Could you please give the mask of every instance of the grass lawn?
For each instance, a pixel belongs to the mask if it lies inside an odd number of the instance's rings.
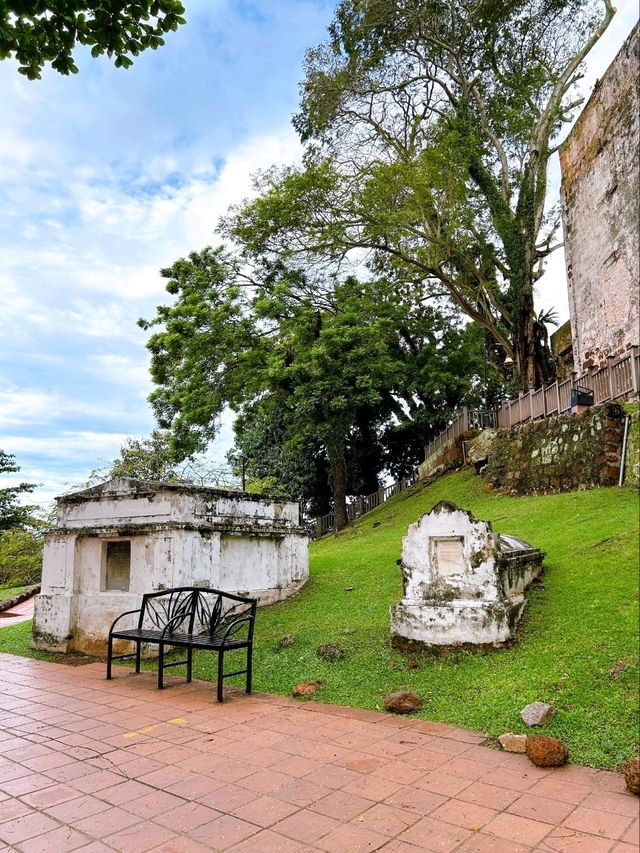
[[[496,736],[505,731],[526,731],[518,713],[526,703],[537,700],[553,702],[559,713],[543,730],[567,741],[573,762],[614,769],[638,749],[638,501],[635,491],[625,488],[600,489],[548,496],[516,498],[486,491],[483,481],[468,470],[448,475],[426,489],[420,484],[384,504],[335,537],[328,537],[311,545],[311,577],[303,591],[289,601],[259,610],[254,657],[255,689],[285,694],[299,681],[320,679],[324,684],[316,699],[378,710],[386,693],[403,688],[416,691],[426,701],[420,717],[446,721]],[[488,652],[456,651],[445,657],[422,656],[418,669],[407,668],[412,659],[393,650],[389,641],[389,606],[402,596],[401,573],[396,564],[407,525],[445,497],[472,511],[480,518],[493,520],[496,531],[514,534],[547,551],[543,581],[529,592],[529,605],[516,644]],[[45,656],[28,649],[29,622],[0,631],[0,651]],[[330,641],[339,643],[346,651],[345,659],[329,664],[316,657],[317,646]],[[194,677],[212,679],[216,657],[202,652],[195,657]],[[296,638],[290,647],[279,648],[279,640],[290,633]]]
[[[0,602],[2,602],[12,598],[27,589],[28,589],[28,586],[21,586],[17,587],[0,587]]]

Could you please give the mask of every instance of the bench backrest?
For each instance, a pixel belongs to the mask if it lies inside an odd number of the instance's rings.
[[[253,633],[257,600],[214,589],[198,587],[183,587],[144,594],[138,627],[163,630],[171,622],[171,633],[180,633],[216,635],[222,634],[233,621],[242,617],[247,617],[245,621],[238,626],[246,631],[249,640],[253,639]]]

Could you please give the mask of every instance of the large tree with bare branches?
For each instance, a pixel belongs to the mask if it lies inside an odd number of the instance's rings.
[[[259,198],[235,210],[226,223],[227,231],[242,242],[248,255],[264,258],[275,255],[306,266],[336,264],[364,256],[376,273],[431,285],[431,294],[448,297],[492,336],[501,359],[512,358],[521,387],[537,386],[554,371],[544,347],[544,331],[534,312],[534,287],[549,254],[557,247],[558,209],[547,198],[548,167],[563,127],[581,101],[575,93],[586,56],[610,23],[615,11],[608,0],[341,0],[330,28],[330,41],[308,52],[300,111],[293,121],[307,147],[303,166],[266,172],[258,177]]]

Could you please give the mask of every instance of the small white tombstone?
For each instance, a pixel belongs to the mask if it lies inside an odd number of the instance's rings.
[[[404,539],[401,563],[404,585],[404,596],[401,602],[391,607],[391,632],[396,641],[414,641],[435,646],[452,646],[464,644],[496,644],[510,640],[526,602],[524,591],[533,578],[541,572],[544,553],[513,537],[493,534],[490,522],[475,519],[473,514],[443,500],[410,527]]]
[[[57,498],[57,525],[46,534],[41,591],[35,602],[33,644],[37,648],[55,651],[77,651],[93,654],[104,654],[110,622],[122,612],[139,607],[144,592],[183,586],[202,586],[257,597],[262,605],[276,601],[297,592],[308,579],[308,533],[300,524],[298,502],[179,483],[150,482],[124,478]]]

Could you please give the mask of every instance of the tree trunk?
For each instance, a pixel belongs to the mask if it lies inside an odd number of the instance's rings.
[[[346,465],[343,458],[335,462],[331,460],[331,474],[334,505],[334,521],[336,530],[341,530],[348,524],[346,501]]]
[[[536,361],[533,300],[532,295],[524,300],[525,304],[521,306],[519,321],[515,327],[513,339],[515,367],[516,374],[521,390],[525,391],[536,386],[538,378],[538,373]]]

